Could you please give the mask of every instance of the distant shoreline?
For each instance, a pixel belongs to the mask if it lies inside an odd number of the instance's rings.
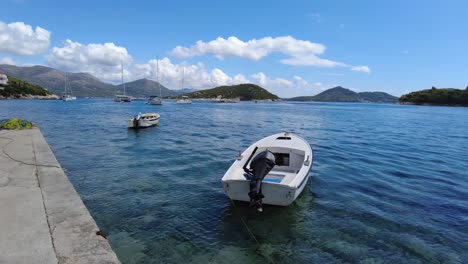
[[[444,104],[426,103],[421,103],[405,102],[401,102],[398,104],[403,105],[408,105],[425,106],[439,106],[456,107],[468,107],[468,105],[460,104]]]
[[[25,96],[21,95],[22,96],[12,96],[6,97],[0,96],[0,100],[60,100],[60,97],[56,95],[39,96],[37,95],[29,95]]]

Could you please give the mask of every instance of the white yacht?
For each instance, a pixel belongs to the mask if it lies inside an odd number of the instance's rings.
[[[159,96],[150,96],[147,103],[153,105],[162,105],[162,98]]]
[[[162,105],[163,101],[162,98],[162,94],[161,87],[159,81],[159,65],[158,61],[159,61],[157,58],[157,64],[156,77],[159,90],[159,96],[150,96],[147,103],[153,105]]]
[[[128,128],[135,128],[135,129],[148,127],[155,126],[159,123],[160,115],[157,113],[147,113],[143,114],[139,113],[141,114],[136,115],[128,121]]]
[[[191,104],[192,102],[192,100],[187,96],[181,96],[181,98],[178,98],[176,101],[177,104]],[[184,83],[185,68],[183,68],[182,75],[181,85],[180,89],[183,89]]]
[[[123,76],[123,61],[121,64],[121,80],[123,87],[123,94],[116,94],[114,97],[114,102],[131,102],[131,97],[127,95],[126,94],[126,89]]]
[[[67,77],[66,73],[64,73],[65,77],[65,84],[64,93],[61,98],[62,98],[63,101],[71,101],[76,100],[76,97],[74,96],[73,95],[71,87],[68,87],[68,84]]]
[[[262,139],[253,144],[242,153],[234,162],[222,178],[223,189],[230,199],[249,202],[252,207],[256,207],[260,212],[263,204],[286,206],[290,204],[300,195],[304,188],[309,177],[309,173],[312,167],[313,153],[311,148],[307,141],[294,134],[286,132],[272,135]]]
[[[175,101],[177,102],[175,103],[180,104],[191,104],[192,102],[192,100],[187,96],[183,96]]]

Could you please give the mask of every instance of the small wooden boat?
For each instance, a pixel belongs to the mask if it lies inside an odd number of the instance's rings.
[[[257,210],[262,211],[262,204],[286,206],[290,205],[300,195],[304,188],[309,177],[309,173],[312,167],[313,153],[311,148],[307,141],[298,136],[291,133],[281,133],[269,136],[258,141],[245,150],[234,162],[222,178],[223,188],[229,199],[250,202],[250,205],[257,208]]]
[[[140,114],[136,115],[128,121],[128,128],[135,128],[133,129],[144,128],[154,126],[158,124],[160,117],[161,116],[157,113],[147,113],[143,114]]]

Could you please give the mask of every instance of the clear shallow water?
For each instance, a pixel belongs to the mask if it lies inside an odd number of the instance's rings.
[[[314,263],[318,262],[355,263],[468,263],[468,108],[332,103],[263,103],[215,104],[207,102],[195,102],[191,105],[178,105],[171,102],[162,106],[150,106],[137,101],[130,104],[113,103],[110,99],[82,99],[74,102],[48,101],[0,101],[0,119],[15,117],[28,119],[39,125],[43,133],[79,194],[123,263]],[[220,180],[239,152],[257,140],[280,131],[292,131],[304,137],[313,147],[315,156],[311,177],[303,194],[288,208],[266,206],[263,214],[258,214],[240,202],[233,206],[223,192]],[[136,113],[154,111],[161,114],[160,126],[136,132],[126,129],[126,119]],[[259,241],[259,246],[241,223],[240,216],[244,219]]]

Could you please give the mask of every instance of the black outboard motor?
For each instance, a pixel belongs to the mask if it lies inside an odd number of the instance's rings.
[[[262,198],[264,198],[261,189],[261,185],[264,178],[272,169],[276,165],[275,161],[275,157],[273,153],[268,150],[264,150],[266,151],[261,152],[254,158],[250,164],[250,168],[249,173],[251,175],[250,182],[250,190],[249,194],[250,200],[250,206],[253,207],[255,206],[258,211],[262,212]]]
[[[141,117],[140,115],[136,115],[135,117],[134,115],[133,122],[134,128],[139,128],[139,121]]]

